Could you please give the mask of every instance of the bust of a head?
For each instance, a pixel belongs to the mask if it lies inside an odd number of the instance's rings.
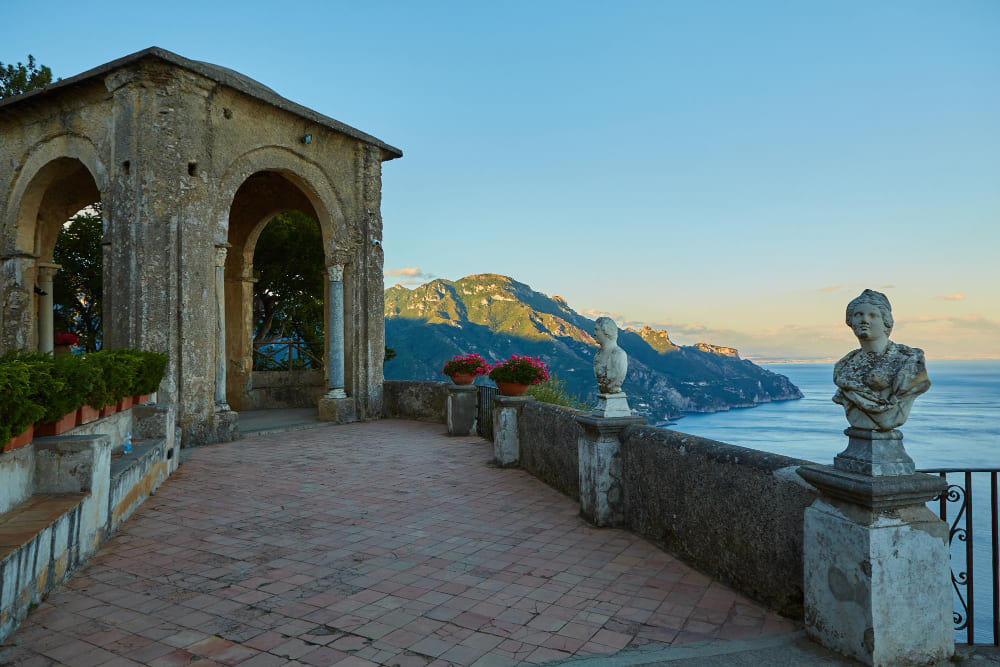
[[[595,321],[594,334],[595,338],[602,346],[609,342],[617,342],[618,330],[616,323],[610,317],[600,317]]]
[[[833,400],[844,407],[846,416],[851,426],[866,430],[887,431],[902,425],[906,420],[914,399],[929,388],[930,382],[927,376],[922,350],[891,342],[888,337],[894,325],[889,302],[885,294],[867,289],[848,304],[846,311],[846,324],[852,329],[861,347],[844,356],[834,367],[834,381],[838,388]]]

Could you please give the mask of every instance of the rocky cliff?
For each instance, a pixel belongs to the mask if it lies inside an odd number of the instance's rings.
[[[399,355],[385,366],[386,379],[445,380],[440,371],[445,361],[455,354],[477,352],[492,362],[506,358],[513,353],[539,355],[566,384],[568,389],[590,404],[596,402],[596,388],[591,361],[598,345],[592,337],[593,321],[577,313],[561,297],[549,297],[509,277],[495,274],[476,274],[456,281],[434,280],[411,290],[397,285],[385,290],[386,341]],[[801,398],[799,390],[786,378],[740,359],[734,349],[708,345],[710,351],[674,344],[665,331],[648,328],[619,330],[619,345],[629,354],[629,372],[623,389],[628,393],[630,404],[654,423],[682,416],[684,412],[712,412],[737,407],[749,407],[768,401]]]

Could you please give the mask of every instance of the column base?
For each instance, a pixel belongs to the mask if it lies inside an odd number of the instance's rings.
[[[355,405],[353,398],[344,396],[342,397],[332,397],[328,394],[318,399],[318,419],[321,421],[327,421],[339,424],[348,423],[357,421]]]
[[[948,527],[923,505],[911,505],[888,512],[877,511],[822,497],[806,509],[804,523],[804,585],[806,634],[826,647],[870,665],[909,664],[929,664],[949,659],[954,652]]]
[[[512,467],[519,464],[518,414],[523,405],[536,399],[531,396],[507,396],[499,395],[494,398],[493,415],[493,428],[494,462],[501,467]]]
[[[340,399],[347,398],[347,394],[343,388],[332,388],[326,393],[324,397],[331,399]]]
[[[476,385],[449,385],[448,390],[448,395],[446,411],[446,419],[449,435],[456,436],[467,436],[475,434],[477,414],[477,397],[478,391]]]
[[[580,513],[583,518],[599,527],[619,526],[624,522],[622,466],[620,452],[620,433],[629,426],[646,424],[646,418],[628,416],[607,418],[590,415],[579,415],[575,419],[583,428],[583,433],[578,440],[579,479],[580,485]]]
[[[603,418],[610,418],[631,417],[632,414],[625,392],[620,392],[611,394],[599,393],[597,406],[592,412],[592,416]]]

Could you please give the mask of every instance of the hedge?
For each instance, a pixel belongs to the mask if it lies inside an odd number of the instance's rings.
[[[89,354],[52,356],[46,353],[10,352],[0,357],[0,446],[21,433],[32,424],[54,421],[86,404],[98,409],[117,402],[128,396],[154,393],[162,380],[168,356],[157,352],[134,350],[104,350]]]

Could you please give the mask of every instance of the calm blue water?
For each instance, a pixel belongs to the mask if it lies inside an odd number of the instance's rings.
[[[928,361],[926,366],[933,385],[928,392],[917,398],[907,422],[902,428],[905,447],[919,468],[1000,468],[1000,360],[982,361]],[[833,363],[811,364],[772,364],[765,368],[786,376],[800,388],[805,398],[719,413],[687,415],[668,428],[694,435],[832,465],[834,456],[846,447],[848,438],[841,433],[847,424],[842,407],[830,401],[836,389],[832,380]],[[975,474],[973,481],[973,518],[975,642],[992,643],[992,604],[991,505],[988,474]],[[954,572],[964,571],[964,543],[956,539],[952,546]],[[948,477],[951,483],[963,483],[960,474]],[[966,632],[956,633],[956,641],[967,642]],[[955,506],[950,506],[949,522],[954,518]],[[930,507],[937,513],[937,502]],[[962,608],[956,598],[956,609]]]

